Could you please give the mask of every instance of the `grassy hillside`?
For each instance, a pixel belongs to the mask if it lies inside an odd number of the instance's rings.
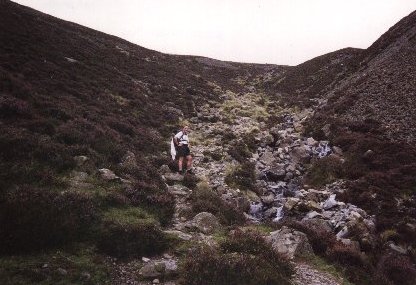
[[[133,206],[139,206],[141,211],[133,225],[124,225],[133,233],[139,227],[147,227],[153,224],[168,224],[173,212],[174,203],[157,171],[158,167],[169,159],[165,152],[170,134],[178,129],[180,121],[196,114],[200,106],[221,100],[219,94],[225,90],[240,92],[246,88],[240,81],[250,79],[266,71],[285,69],[275,66],[222,62],[199,57],[166,55],[137,46],[121,39],[52,17],[7,1],[1,3],[0,16],[0,177],[0,194],[1,252],[13,253],[45,248],[75,241],[91,240],[105,248],[106,241],[96,240],[97,236],[112,238],[113,233],[101,232],[114,220],[123,220]],[[110,169],[121,178],[110,183],[103,181],[98,169]]]

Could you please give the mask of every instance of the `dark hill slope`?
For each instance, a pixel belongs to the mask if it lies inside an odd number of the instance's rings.
[[[282,96],[282,103],[306,106],[313,104],[314,99],[319,98],[323,91],[328,90],[333,84],[349,74],[356,68],[356,58],[361,54],[362,50],[353,48],[347,48],[317,57],[289,69],[287,72],[264,83],[264,88],[271,93],[275,92]]]
[[[284,72],[284,67],[226,62],[198,57],[167,55],[140,47],[124,40],[55,18],[8,1],[0,1],[0,225],[1,252],[24,252],[87,237],[84,230],[100,224],[101,218],[106,212],[115,213],[112,207],[142,206],[164,224],[169,223],[174,203],[156,169],[169,159],[162,152],[167,150],[167,143],[170,133],[177,130],[180,119],[193,116],[202,105],[214,103],[221,100],[219,95],[228,89],[238,93],[246,89],[240,78],[251,80],[267,72]],[[134,182],[128,193],[119,185],[114,185],[116,190],[103,191],[100,184],[98,172],[99,168],[110,168],[118,175]],[[81,167],[73,157],[86,155],[88,162]],[[129,156],[127,165],[120,163],[129,151],[136,155]],[[91,188],[87,191],[78,187],[80,181]]]
[[[235,80],[240,76],[249,77],[277,67],[223,62],[194,57],[172,56],[152,51],[135,45],[118,38],[60,20],[7,1],[0,10],[0,69],[1,91],[0,111],[2,132],[1,137],[2,175],[1,179],[3,186],[23,182],[34,169],[26,169],[26,175],[20,175],[22,168],[13,166],[17,164],[27,165],[28,161],[39,162],[39,167],[50,164],[52,168],[64,169],[71,167],[69,157],[79,154],[90,155],[98,165],[104,166],[116,162],[127,149],[140,153],[142,158],[159,152],[167,134],[175,129],[178,117],[194,115],[198,106],[211,100],[219,100],[217,86],[239,92],[245,88]]]
[[[349,191],[344,195],[344,199],[360,206],[377,216],[377,228],[381,237],[390,229],[396,234],[395,241],[415,247],[416,203],[416,111],[416,12],[413,12],[395,25],[371,46],[356,58],[357,70],[337,82],[322,97],[329,99],[315,114],[309,124],[309,132],[316,137],[326,137],[345,151],[348,159],[343,166],[343,177],[350,179]]]
[[[375,43],[362,53],[359,64],[359,70],[338,83],[329,93],[330,100],[323,112],[348,122],[358,122],[371,119],[380,124],[380,130],[391,140],[412,142],[416,141],[416,115],[414,111],[416,107],[416,12],[413,12],[394,26],[381,37]]]

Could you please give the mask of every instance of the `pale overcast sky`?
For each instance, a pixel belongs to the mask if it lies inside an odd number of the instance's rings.
[[[17,0],[18,3],[29,6],[57,17],[84,25],[100,31],[115,35],[147,48],[167,53],[178,54],[199,55],[224,60],[247,62],[283,64],[295,65],[317,56],[346,47],[366,48],[400,19],[416,10],[416,0],[240,0],[92,0]]]

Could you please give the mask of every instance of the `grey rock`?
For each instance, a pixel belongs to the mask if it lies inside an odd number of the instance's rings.
[[[287,227],[283,226],[281,229],[273,232],[266,238],[272,245],[273,249],[291,259],[295,257],[313,255],[313,251],[311,246],[305,234]]]
[[[347,226],[344,226],[336,235],[337,238],[340,239],[348,237],[349,233],[349,230]]]
[[[343,154],[343,151],[340,147],[334,146],[332,148],[334,153],[340,156],[344,155]]]
[[[164,175],[164,177],[167,181],[174,182],[180,182],[184,180],[184,176],[178,173],[168,173]]]
[[[192,226],[196,227],[197,228],[202,232],[207,234],[211,234],[212,233],[216,230],[220,228],[220,224],[218,220],[213,214],[206,212],[201,212],[194,217],[192,221]]]
[[[265,219],[266,218],[268,218],[275,217],[278,209],[277,207],[272,207],[268,209],[264,212]]]
[[[259,161],[265,165],[272,165],[274,163],[275,159],[274,155],[273,155],[272,151],[266,150],[260,158]]]
[[[287,211],[291,211],[300,201],[300,199],[299,198],[295,198],[291,197],[287,199],[284,205],[284,210]]]
[[[291,181],[289,180],[293,179],[294,175],[292,172],[287,172],[284,178],[285,181]]]
[[[374,155],[374,151],[370,150],[367,150],[363,155],[364,158],[369,158],[373,156]]]
[[[315,211],[310,211],[312,212],[307,213],[306,218],[308,219],[312,219],[316,217],[321,217],[323,216],[319,213]]]
[[[166,267],[164,263],[158,263],[153,262],[145,264],[141,269],[140,268],[139,274],[146,278],[151,278],[158,277],[164,275]]]
[[[389,246],[389,248],[396,252],[400,254],[403,254],[404,255],[408,253],[408,250],[405,248],[401,246],[397,245],[392,242],[390,242],[388,246]]]
[[[306,141],[307,145],[311,146],[315,146],[318,145],[318,141],[317,141],[311,137],[308,137]]]
[[[121,178],[114,174],[114,172],[108,169],[104,168],[98,170],[100,174],[102,179],[109,181],[118,180]]]
[[[311,219],[305,218],[300,222],[304,225],[309,228],[315,229],[328,233],[332,233],[332,229],[331,225],[327,220],[323,219],[318,216],[313,217],[315,218],[309,218]]]
[[[290,154],[292,158],[293,161],[297,163],[307,163],[309,162],[311,157],[310,156],[308,149],[304,146],[298,146],[300,147],[295,147]]]
[[[303,204],[308,210],[319,211],[319,212],[322,211],[322,207],[316,202],[312,200],[308,200],[303,203]]]
[[[78,167],[83,165],[87,160],[88,160],[90,159],[86,156],[82,156],[83,155],[79,156],[75,156],[74,159]]]
[[[350,239],[349,239],[342,238],[338,240],[343,244],[356,250],[356,251],[360,251],[360,246],[359,242],[355,241],[354,241]]]
[[[58,268],[57,271],[60,275],[65,276],[68,274],[67,270],[66,270],[62,268]]]
[[[170,167],[169,169],[168,165],[164,165],[166,164],[162,165],[159,169],[158,172],[163,175],[169,173],[170,171]]]
[[[266,205],[269,205],[273,203],[275,198],[274,194],[270,193],[266,196],[262,196],[261,198],[262,202]]]
[[[323,207],[326,211],[327,210],[332,208],[338,205],[338,203],[335,199],[336,195],[334,194],[333,194],[324,202]]]
[[[188,241],[192,239],[192,235],[181,232],[183,231],[175,230],[168,230],[163,232],[165,232],[165,233],[174,235],[178,237],[180,239],[186,241]]]

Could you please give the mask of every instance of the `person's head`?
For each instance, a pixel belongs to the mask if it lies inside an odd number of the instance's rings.
[[[188,125],[185,125],[183,128],[183,132],[186,133],[190,132],[188,131],[190,130]]]

